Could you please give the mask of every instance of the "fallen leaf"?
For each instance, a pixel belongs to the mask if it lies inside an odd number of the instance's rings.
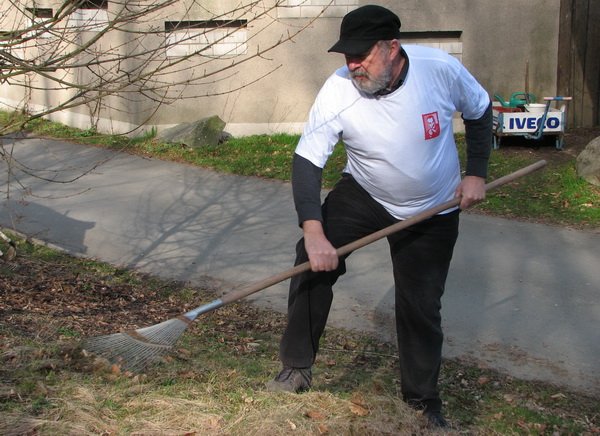
[[[305,415],[306,416],[311,419],[321,421],[319,420],[323,420],[326,418],[324,414],[319,411],[315,410],[310,410],[306,412]]]
[[[516,425],[524,429],[525,430],[529,430],[529,424],[522,420],[518,420]]]
[[[480,378],[479,376],[477,383],[481,386],[486,384],[489,383],[490,379],[489,378],[485,376],[481,376]]]
[[[366,408],[356,404],[352,403],[350,405],[350,409],[352,413],[358,416],[366,416],[370,413],[369,412]]]
[[[364,407],[368,406],[367,405],[366,401],[365,401],[363,396],[360,394],[355,393],[355,394],[352,395],[351,400],[350,398],[351,403]]]

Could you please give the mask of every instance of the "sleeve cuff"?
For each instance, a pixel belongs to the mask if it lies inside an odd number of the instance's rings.
[[[467,162],[465,171],[465,175],[470,176],[475,176],[484,178],[487,178],[488,168],[488,158],[470,158]]]

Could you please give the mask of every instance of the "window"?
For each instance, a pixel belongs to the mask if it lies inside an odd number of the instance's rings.
[[[81,31],[99,31],[108,25],[108,15],[107,11],[108,7],[108,0],[76,0],[77,7],[71,14],[67,26],[80,28]]]
[[[108,7],[108,0],[82,0],[84,1],[79,1],[79,3],[77,7],[79,9],[105,9],[105,11]]]
[[[278,18],[314,18],[318,17],[325,18],[340,18],[344,16],[349,12],[359,6],[359,0],[279,0],[277,10]]]
[[[247,20],[203,20],[199,21],[165,21],[166,43],[166,53],[168,57],[179,57],[197,54],[210,57],[231,57],[247,54]]]
[[[31,15],[34,21],[35,22],[40,21],[35,19],[49,19],[53,18],[53,10],[50,8],[26,8],[26,9]]]
[[[432,47],[440,49],[455,57],[462,62],[463,49],[461,39],[462,31],[435,31],[413,32],[401,32],[400,40],[404,43],[407,43]]]
[[[49,32],[45,31],[44,23],[48,20],[53,18],[53,10],[50,8],[37,8],[26,8],[30,15],[32,20],[32,25],[37,28],[31,32],[29,36],[39,38],[51,38],[52,36]]]

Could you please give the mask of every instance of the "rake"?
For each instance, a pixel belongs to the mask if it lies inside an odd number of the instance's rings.
[[[201,315],[242,299],[248,296],[306,271],[310,270],[310,262],[305,262],[287,270],[232,291],[217,299],[178,316],[155,325],[108,335],[89,338],[83,342],[83,349],[118,365],[123,369],[135,372],[143,369],[169,352],[187,328],[197,317]],[[455,198],[407,219],[394,224],[341,247],[336,250],[339,257],[343,256],[383,238],[433,216],[443,211],[459,205],[461,198]],[[539,169],[546,165],[546,161],[542,160],[493,181],[485,185],[486,192],[508,183]]]

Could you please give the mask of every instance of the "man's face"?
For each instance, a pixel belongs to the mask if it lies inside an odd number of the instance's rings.
[[[373,94],[385,88],[389,85],[393,75],[392,66],[392,61],[389,55],[391,49],[386,42],[381,42],[374,45],[366,54],[355,56],[345,55],[347,65],[349,69],[351,78],[355,86],[360,90],[368,94]]]

